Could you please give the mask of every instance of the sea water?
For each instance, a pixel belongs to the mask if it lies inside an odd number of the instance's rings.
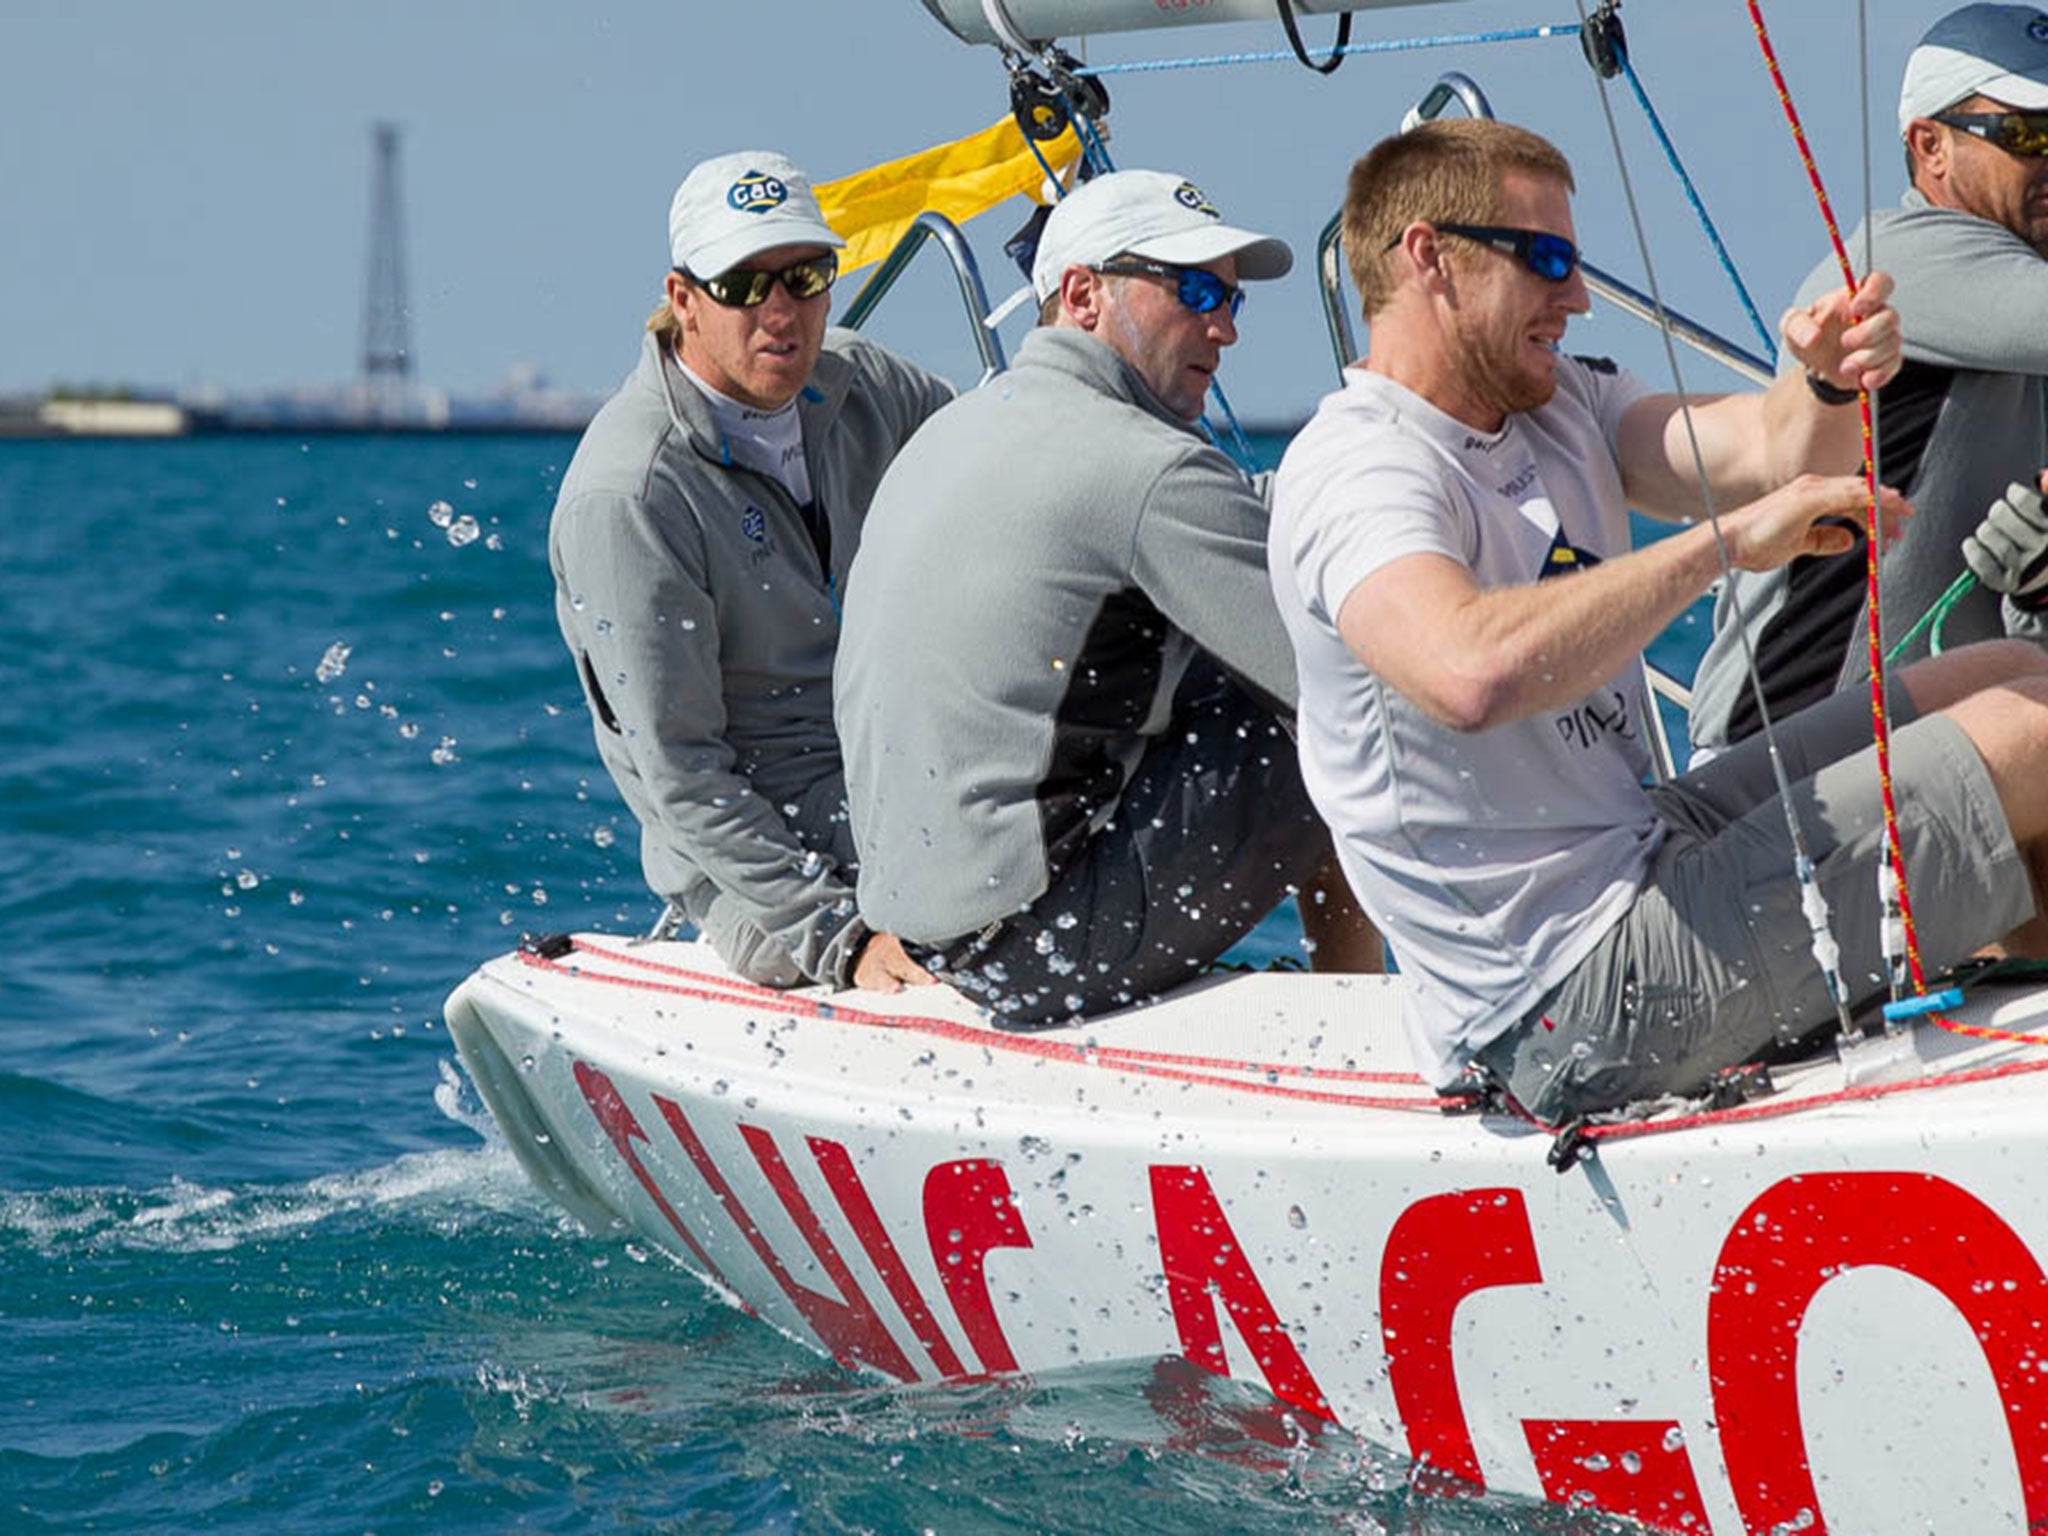
[[[1627,1523],[1500,1496],[1454,1501],[1412,1493],[1401,1448],[1302,1427],[1257,1392],[1172,1362],[940,1389],[893,1389],[836,1368],[712,1297],[658,1250],[584,1232],[530,1188],[457,1070],[438,1009],[461,976],[529,930],[644,928],[654,910],[637,877],[634,831],[604,777],[552,611],[545,528],[570,438],[332,438],[0,445],[0,1021],[0,1530],[317,1532],[619,1528],[704,1531],[1076,1531],[1607,1532]],[[1299,934],[1282,915],[1246,949],[1255,960],[1293,951]]]

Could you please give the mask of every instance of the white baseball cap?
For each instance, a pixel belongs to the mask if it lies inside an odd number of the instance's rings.
[[[1973,95],[1982,95],[2022,111],[2048,110],[2048,14],[2034,6],[1980,3],[1964,6],[1934,24],[1910,55],[1903,79],[1899,109],[1899,125],[1902,136],[1914,119],[1931,117]]]
[[[1284,241],[1225,224],[1220,213],[1201,190],[1185,178],[1154,170],[1124,170],[1097,176],[1063,198],[1051,211],[1041,235],[1032,272],[1033,288],[1041,303],[1058,289],[1063,272],[1071,266],[1093,267],[1124,253],[1178,266],[1199,266],[1235,255],[1239,281],[1279,278],[1292,269],[1292,252]]]
[[[699,277],[717,276],[764,250],[789,245],[819,245],[840,249],[845,243],[825,221],[809,179],[790,159],[775,152],[743,151],[707,159],[692,169],[678,188],[670,206],[669,229],[672,264]]]

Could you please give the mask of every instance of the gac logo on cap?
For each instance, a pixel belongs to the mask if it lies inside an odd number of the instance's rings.
[[[1190,182],[1184,180],[1175,190],[1173,195],[1176,201],[1188,208],[1213,219],[1221,219],[1220,211],[1211,203],[1200,189]]]
[[[2027,24],[2027,32],[2030,40],[2040,43],[2048,43],[2048,15],[2037,13]]]
[[[779,178],[754,170],[738,178],[727,191],[726,200],[735,211],[762,215],[786,202],[788,194],[787,187]]]

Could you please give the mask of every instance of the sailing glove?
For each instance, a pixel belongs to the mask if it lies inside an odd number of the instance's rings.
[[[1963,539],[1961,551],[1969,568],[1986,587],[2011,597],[2015,605],[2030,612],[2048,605],[2048,510],[2039,491],[2015,481],[1991,507],[1974,532]]]

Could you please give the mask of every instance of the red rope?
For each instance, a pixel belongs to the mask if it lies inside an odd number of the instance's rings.
[[[1619,1140],[1660,1133],[1780,1117],[1804,1109],[1828,1105],[1877,1100],[1915,1089],[1965,1085],[2048,1071],[2048,1060],[2036,1059],[1954,1071],[1938,1077],[1847,1087],[1808,1097],[1781,1097],[1712,1110],[1652,1120],[1596,1123],[1583,1127],[1583,1137],[1590,1141]],[[1993,1031],[1988,1037],[2042,1044],[2038,1037]],[[1986,1032],[1958,1025],[1958,1032],[1980,1034]],[[1560,1127],[1544,1126],[1555,1133]]]
[[[1222,1070],[1345,1081],[1422,1084],[1414,1075],[1326,1071],[1302,1066],[1083,1046],[1038,1035],[1008,1032],[917,1015],[893,1015],[844,1007],[734,979],[708,975],[634,954],[576,941],[576,951],[678,980],[644,979],[566,965],[521,949],[515,958],[536,969],[581,980],[735,1006],[767,1003],[790,1016],[916,1033],[995,1050],[1254,1094],[1356,1109],[1437,1112],[1472,1108],[1472,1099],[1462,1096],[1392,1098],[1340,1093],[1189,1070],[1190,1063]],[[1778,1117],[1798,1111],[2048,1071],[2048,1059],[1958,1070],[1943,1075],[1839,1089],[1809,1096],[1786,1096],[1720,1109],[1640,1121],[1598,1123],[1584,1128],[1587,1140],[1616,1140]],[[2037,1045],[2048,1043],[2035,1036],[1974,1026],[1950,1025],[1957,1033]],[[1529,1120],[1540,1129],[1555,1135],[1559,1128]]]
[[[1888,856],[1896,878],[1909,973],[1916,992],[1924,995],[1926,987],[1907,882],[1890,768],[1890,731],[1884,686],[1879,568],[1881,545],[1880,504],[1874,453],[1874,422],[1870,392],[1859,390],[1865,477],[1868,493],[1866,563],[1868,663],[1875,753],[1885,822]],[[1746,0],[1757,39],[1850,294],[1858,287],[1846,246],[1770,38],[1758,0]],[[1936,1018],[1946,1028],[1949,1021]]]
[[[953,1042],[1084,1066],[1097,1066],[1197,1085],[1343,1107],[1434,1113],[1467,1106],[1469,1100],[1419,1093],[1406,1097],[1378,1097],[1216,1075],[1179,1064],[1209,1059],[1090,1047],[1039,1035],[1008,1032],[917,1015],[892,1015],[839,1006],[788,993],[768,992],[773,1007],[786,1015],[925,1035]],[[729,988],[723,980],[631,955],[578,943],[577,950],[685,979],[673,982],[618,975],[564,964],[521,950],[516,958],[535,968],[587,981],[738,1006],[763,1003],[744,982]],[[1407,1082],[1422,1088],[1420,1077],[1326,1071],[1284,1064],[1219,1061],[1209,1062],[1217,1070],[1350,1081]]]

